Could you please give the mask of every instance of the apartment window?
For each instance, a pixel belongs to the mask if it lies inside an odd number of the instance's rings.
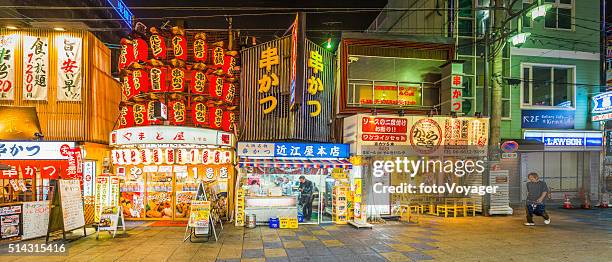
[[[531,27],[531,17],[527,16],[527,12],[525,12],[525,13],[522,17],[522,25],[527,28]],[[531,0],[524,0],[522,4],[522,9],[524,10],[530,6],[531,4]]]
[[[555,107],[574,107],[574,68],[569,66],[562,66],[530,65],[522,66],[522,104],[528,106]]]
[[[545,0],[544,2],[553,4],[553,8],[552,8],[546,13],[545,22],[545,28],[562,29],[572,29],[573,20],[572,15],[573,4],[573,0]]]

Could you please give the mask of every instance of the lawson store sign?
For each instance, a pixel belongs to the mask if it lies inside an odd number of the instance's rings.
[[[568,149],[576,149],[580,148],[586,150],[599,150],[603,144],[603,136],[602,132],[592,131],[578,131],[574,132],[566,131],[553,132],[545,131],[533,131],[525,131],[524,136],[524,140],[535,140],[543,143],[547,148]]]

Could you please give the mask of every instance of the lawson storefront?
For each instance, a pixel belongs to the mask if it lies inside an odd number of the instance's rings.
[[[547,184],[551,190],[553,200],[563,200],[566,195],[578,202],[573,204],[581,204],[587,194],[592,202],[598,198],[598,187],[601,170],[601,155],[603,143],[603,133],[599,131],[579,130],[525,130],[523,136],[526,141],[542,142],[543,146],[535,150],[519,150],[521,154],[520,167],[521,181],[526,182],[528,174],[536,171]],[[521,183],[521,200],[525,200],[526,194],[525,183]]]

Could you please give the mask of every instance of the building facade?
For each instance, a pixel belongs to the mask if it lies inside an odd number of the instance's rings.
[[[589,101],[593,95],[600,92],[600,64],[599,1],[545,0],[544,3],[552,5],[545,16],[536,21],[526,16],[514,18],[507,26],[509,30],[517,30],[518,19],[522,19],[522,31],[531,33],[526,42],[517,48],[507,43],[502,52],[503,58],[502,111],[501,136],[503,140],[532,140],[542,144],[540,148],[530,152],[522,152],[517,158],[506,158],[501,160],[502,167],[511,171],[511,201],[517,204],[524,200],[525,192],[524,183],[529,172],[538,172],[552,189],[553,198],[561,199],[568,195],[577,197],[582,201],[590,195],[591,200],[597,198],[600,191],[600,157],[603,141],[598,122],[591,122]],[[488,7],[494,5],[494,1],[482,0],[461,0],[457,1],[389,1],[387,10],[394,8],[408,8],[412,11],[383,11],[370,27],[368,31],[412,34],[443,35],[454,38],[457,50],[456,59],[464,61],[464,114],[469,115],[483,111],[483,87],[485,79],[484,40],[492,14]],[[528,7],[532,2],[525,0],[513,7],[514,13]]]

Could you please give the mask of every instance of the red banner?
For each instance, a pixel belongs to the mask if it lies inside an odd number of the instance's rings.
[[[152,92],[166,92],[167,90],[166,77],[167,72],[167,68],[165,67],[153,67],[149,69],[149,77],[150,83],[149,90]]]
[[[147,60],[148,56],[148,47],[147,43],[144,39],[140,38],[136,38],[133,42],[133,49],[134,61],[139,62],[144,62]]]
[[[209,110],[209,126],[214,129],[218,129],[221,127],[223,116],[223,111],[221,108],[215,107],[210,107]]]
[[[20,174],[23,179],[31,178],[35,178],[37,171],[41,173],[41,178],[48,179],[58,179],[60,173],[66,172],[68,165],[68,161],[64,160],[11,160],[7,161],[2,159],[2,163],[12,167],[12,170],[4,170],[0,172],[0,178],[5,179],[18,179]]]
[[[127,74],[121,78],[121,84],[122,94],[125,100],[129,100],[134,96],[133,92],[132,83],[132,74]]]
[[[193,103],[192,104],[191,111],[191,115],[194,126],[203,127],[204,127],[206,120],[207,117],[206,106],[203,102],[195,102]]]
[[[205,39],[196,39],[193,43],[193,53],[194,61],[203,63],[206,61],[207,57],[207,50],[208,48]]]
[[[227,74],[229,77],[233,77],[235,73],[234,67],[236,66],[236,58],[233,56],[225,55],[224,58],[224,63],[222,69],[223,73]]]
[[[234,84],[232,83],[226,82],[228,83],[224,83],[222,93],[222,97],[224,102],[232,104],[231,103],[233,102],[235,95],[236,89]]]
[[[212,98],[219,98],[222,96],[223,92],[223,79],[224,78],[213,75],[209,75],[209,93]]]
[[[68,157],[68,166],[65,173],[61,173],[61,178],[66,179],[77,179],[82,180],[83,173],[82,164],[83,162],[81,149],[79,148],[74,148],[67,151],[69,152]]]
[[[191,78],[190,85],[191,91],[192,93],[202,95],[206,93],[206,76],[204,72],[202,71],[192,70],[191,73]]]
[[[224,64],[225,60],[225,52],[223,48],[221,47],[216,47],[212,49],[212,63],[214,68],[222,68]]]
[[[174,58],[185,61],[187,58],[187,51],[186,53],[187,47],[187,42],[185,37],[181,35],[174,35],[172,39]]]
[[[181,68],[172,68],[171,73],[171,83],[169,91],[172,92],[184,92],[185,70]]]
[[[132,46],[131,40],[125,39],[127,38],[122,38],[120,44],[121,42],[121,50],[119,55],[119,59],[118,69],[121,70],[127,67],[133,62],[134,57],[133,44]]]
[[[141,69],[137,69],[132,72],[131,85],[130,85],[133,91],[131,96],[136,96],[143,93],[147,93],[149,89],[149,81],[147,72]]]
[[[408,124],[406,119],[400,118],[394,118],[364,117],[361,124],[362,132],[390,133],[396,133],[407,134],[407,126]]]
[[[186,120],[186,106],[184,102],[182,101],[172,101],[168,103],[170,104],[168,109],[169,113],[168,117],[172,125],[181,125],[185,124]]]
[[[119,128],[123,128],[130,127],[134,126],[134,119],[132,106],[122,106],[120,107],[119,124]]]
[[[162,35],[158,34],[152,34],[149,38],[149,43],[153,58],[160,60],[166,59],[166,50],[165,39]]]
[[[230,111],[225,111],[223,113],[221,125],[222,130],[227,131],[231,131],[233,128],[233,124],[235,121],[235,113]]]
[[[149,100],[146,105],[147,113],[147,120],[149,125],[158,124],[160,124],[162,120],[154,118],[154,103],[157,101],[153,100]]]
[[[133,115],[134,124],[137,126],[143,126],[148,125],[148,119],[147,114],[148,116],[147,108],[147,104],[141,103],[137,103],[132,105]]]

